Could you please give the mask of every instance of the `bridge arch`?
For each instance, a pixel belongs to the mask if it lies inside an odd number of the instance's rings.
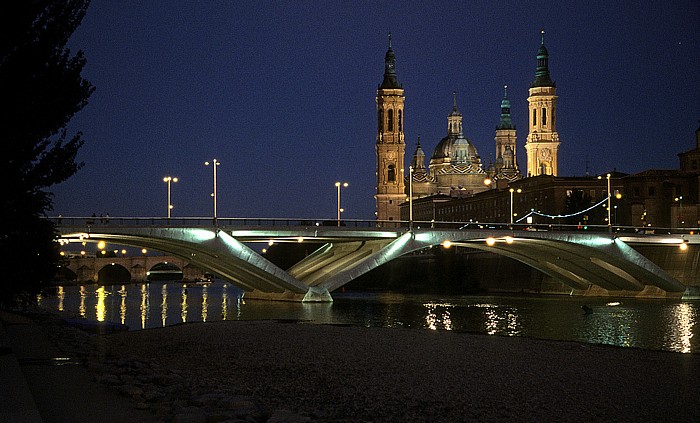
[[[175,264],[171,262],[161,262],[153,265],[147,272],[147,279],[150,281],[179,280],[183,280],[183,271],[180,267]]]
[[[102,267],[98,272],[98,276],[97,281],[104,284],[122,284],[130,282],[132,279],[131,274],[128,269],[123,266],[119,264],[114,263],[110,263]]]

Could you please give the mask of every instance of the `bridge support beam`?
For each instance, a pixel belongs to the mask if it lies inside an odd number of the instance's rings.
[[[243,299],[248,300],[286,301],[291,302],[316,303],[332,303],[333,299],[330,293],[326,288],[316,287],[309,287],[309,290],[304,294],[295,293],[287,290],[281,293],[269,292],[264,292],[257,290],[245,292]]]

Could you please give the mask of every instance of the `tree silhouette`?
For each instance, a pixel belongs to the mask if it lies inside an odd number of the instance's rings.
[[[90,83],[81,77],[81,72],[86,63],[82,51],[72,55],[66,47],[67,42],[82,21],[90,0],[49,1],[43,0],[4,2],[0,6],[0,23],[3,34],[0,38],[0,88],[3,110],[0,114],[0,193],[4,203],[0,213],[0,255],[3,265],[3,274],[0,301],[4,305],[31,303],[36,300],[36,294],[53,279],[59,257],[54,225],[43,217],[52,209],[52,198],[48,188],[69,178],[82,166],[76,162],[76,155],[83,142],[80,131],[69,137],[67,126],[71,118],[85,106],[94,89]]]

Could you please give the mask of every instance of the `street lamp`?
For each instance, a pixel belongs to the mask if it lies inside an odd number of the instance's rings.
[[[205,162],[205,166],[209,166],[211,164],[213,168],[213,192],[211,195],[213,198],[213,213],[214,223],[216,223],[217,215],[217,168],[221,163],[217,159],[213,159],[211,163],[207,161]]]
[[[346,182],[340,183],[342,182],[335,182],[335,185],[337,189],[337,226],[340,227],[341,225],[341,213],[343,210],[341,207],[341,186],[344,187],[348,187],[349,184]]]
[[[680,224],[684,226],[683,214],[682,207],[682,203],[683,197],[681,196],[677,196],[679,197],[674,198],[674,202],[675,201],[679,203],[679,220]]]
[[[414,170],[412,166],[409,166],[409,230],[412,230],[413,224],[413,199],[412,178],[413,172]]]
[[[612,232],[611,209],[611,201],[612,197],[611,192],[611,175],[609,172],[607,175],[606,173],[607,185],[607,220],[608,232]],[[602,176],[598,176],[598,179],[602,179]]]
[[[171,202],[171,182],[178,182],[178,178],[176,177],[167,176],[163,178],[163,181],[167,183],[167,215],[168,221],[171,217],[171,211],[173,207],[172,203]]]
[[[520,193],[522,192],[522,189],[518,188],[517,190],[513,188],[509,188],[510,196],[510,225],[512,226],[514,222],[513,198],[515,192]]]

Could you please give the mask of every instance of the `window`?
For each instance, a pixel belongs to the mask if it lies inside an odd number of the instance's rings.
[[[691,165],[691,169],[693,170],[697,170],[698,168],[698,164],[697,160],[692,160]]]
[[[391,109],[389,109],[387,115],[387,125],[388,131],[392,131],[394,130],[393,119],[393,110]]]
[[[649,186],[648,189],[648,196],[650,197],[654,197],[655,195],[655,187],[653,186]]]
[[[641,195],[640,192],[640,188],[638,187],[633,187],[634,195],[635,197],[639,197]]]
[[[399,110],[398,113],[398,131],[401,132],[402,132],[402,110]]]
[[[547,110],[546,108],[542,108],[542,126],[547,126]]]
[[[387,178],[389,182],[395,182],[396,176],[395,167],[393,164],[388,166],[388,178]]]
[[[537,123],[536,109],[533,109],[532,119],[532,123],[534,127]]]
[[[378,131],[381,132],[384,130],[383,121],[384,119],[383,114],[383,110],[379,110],[378,115]]]

